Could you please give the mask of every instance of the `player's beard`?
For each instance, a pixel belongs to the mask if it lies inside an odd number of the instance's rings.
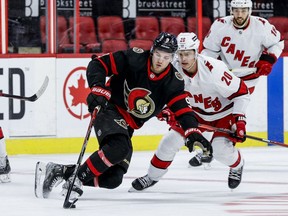
[[[248,22],[249,16],[247,16],[246,19],[241,18],[243,17],[235,18],[234,16],[233,22],[235,26],[235,27],[240,28],[242,28],[246,26]]]

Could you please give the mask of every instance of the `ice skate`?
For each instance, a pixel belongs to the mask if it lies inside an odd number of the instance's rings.
[[[56,188],[63,180],[64,174],[64,165],[52,163],[53,162],[49,162],[46,166],[46,171],[44,180],[43,185],[43,198],[48,198],[50,193],[55,185]]]
[[[0,159],[0,183],[7,183],[11,182],[10,172],[11,170],[10,164],[8,158],[8,156],[1,158]]]
[[[82,187],[83,189],[82,182],[78,179],[80,178],[76,177],[72,190],[70,196],[70,200],[74,200],[80,198],[78,197],[82,196],[83,192]],[[62,185],[62,189],[61,194],[62,196],[66,196],[69,186],[72,182],[74,177],[73,175]]]
[[[201,152],[197,152],[196,155],[189,160],[189,164],[193,167],[197,167],[202,165],[202,154]]]
[[[241,182],[243,170],[243,169],[244,164],[242,167],[238,169],[234,169],[230,168],[228,179],[228,185],[230,189],[234,189],[238,187]]]
[[[159,181],[155,181],[148,177],[148,175],[144,175],[146,176],[140,177],[136,179],[132,182],[132,186],[129,190],[129,192],[141,191],[150,187],[156,184]]]
[[[204,165],[204,169],[209,169],[211,168],[211,164],[210,163],[212,162],[213,158],[212,156],[207,156],[203,155],[203,151],[201,150],[196,150],[196,152],[195,156],[190,159],[189,164],[189,165],[193,167],[197,167],[203,165]]]

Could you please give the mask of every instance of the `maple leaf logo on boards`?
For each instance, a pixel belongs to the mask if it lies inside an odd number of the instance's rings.
[[[63,88],[63,97],[65,106],[67,110],[72,116],[81,120],[90,116],[90,114],[88,110],[86,99],[89,93],[90,93],[90,89],[86,80],[85,81],[86,68],[84,67],[77,67],[70,72],[65,80]]]
[[[86,80],[84,79],[82,73],[78,81],[78,85],[77,89],[75,86],[68,87],[70,91],[70,95],[74,96],[73,97],[72,104],[72,106],[77,106],[77,105],[82,103],[87,105],[86,99],[88,94],[89,94],[90,90],[90,88],[89,87],[85,87],[85,82]]]

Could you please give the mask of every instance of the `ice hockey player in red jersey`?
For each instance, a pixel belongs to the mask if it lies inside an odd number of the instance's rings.
[[[111,53],[92,59],[89,64],[87,70],[87,78],[91,92],[87,98],[88,107],[91,113],[96,106],[102,106],[98,114],[94,126],[99,145],[99,150],[95,151],[80,167],[73,190],[79,195],[83,193],[80,185],[113,189],[117,187],[122,183],[123,175],[127,172],[132,154],[132,147],[131,138],[135,129],[139,129],[144,123],[154,116],[158,115],[166,104],[175,113],[175,117],[179,122],[185,132],[186,146],[192,151],[195,142],[200,142],[206,154],[210,156],[212,152],[211,144],[202,136],[201,132],[197,129],[198,123],[190,106],[187,102],[187,95],[184,89],[184,84],[183,77],[171,64],[174,54],[178,47],[176,37],[168,33],[163,32],[155,39],[150,51],[145,51],[139,48],[135,48]],[[48,197],[54,185],[65,179],[64,189],[68,188],[71,178],[71,174],[74,170],[74,166],[57,164],[51,162],[47,164],[45,178],[43,186],[43,196]],[[109,82],[105,82],[106,77],[110,77]]]
[[[194,33],[180,33],[177,38],[178,44],[177,58],[174,65],[184,78],[185,84],[185,89],[190,95],[189,100],[199,123],[216,127],[224,128],[235,131],[235,136],[233,137],[223,133],[215,132],[212,138],[213,155],[215,159],[229,167],[228,184],[229,188],[234,189],[240,184],[242,175],[244,160],[239,150],[235,146],[235,142],[244,142],[245,128],[246,123],[245,118],[246,108],[250,100],[250,95],[247,87],[243,81],[239,78],[230,73],[228,67],[221,61],[213,58],[198,54],[199,41]],[[161,120],[166,120],[171,126],[170,130],[162,139],[155,154],[151,160],[147,175],[138,178],[133,181],[131,191],[136,190],[140,191],[156,184],[167,171],[176,154],[184,144],[185,134],[182,128],[175,119],[173,113],[169,108],[165,108],[158,117]],[[211,161],[211,157],[205,157],[207,162]]]

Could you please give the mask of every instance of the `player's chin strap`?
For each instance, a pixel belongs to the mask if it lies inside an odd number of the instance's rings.
[[[231,136],[235,136],[233,132],[231,130],[223,128],[219,128],[208,125],[200,124],[199,123],[198,127],[206,130],[212,132],[219,132],[229,134]],[[249,135],[245,134],[246,138],[256,140],[258,141],[267,143],[277,145],[279,146],[288,148],[288,144],[283,143],[276,141],[274,141],[267,139],[262,138]]]

